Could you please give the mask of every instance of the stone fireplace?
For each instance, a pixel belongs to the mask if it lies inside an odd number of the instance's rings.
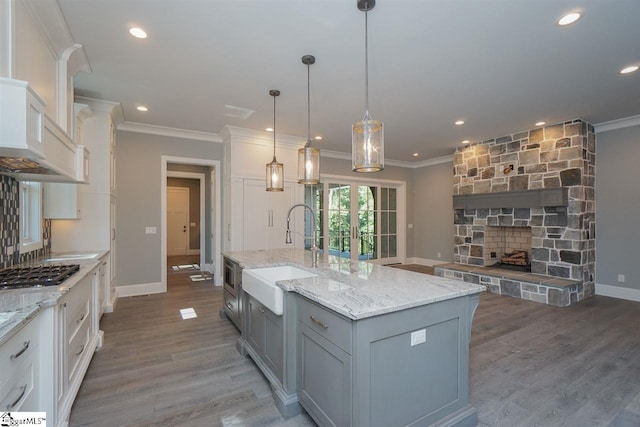
[[[574,120],[486,141],[458,149],[454,155],[454,257],[457,272],[461,266],[490,266],[496,263],[502,255],[516,249],[528,250],[531,272],[530,280],[520,280],[517,290],[512,280],[488,275],[484,281],[492,291],[551,304],[565,306],[593,295],[595,290],[595,137],[593,126],[581,120]],[[556,283],[561,292],[559,296],[541,283]],[[440,272],[436,274],[466,279],[463,274]],[[469,281],[477,281],[469,276]]]

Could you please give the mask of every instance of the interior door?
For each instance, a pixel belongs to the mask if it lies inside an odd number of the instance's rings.
[[[178,187],[167,187],[167,256],[180,255],[188,255],[188,241],[189,195],[189,189]]]

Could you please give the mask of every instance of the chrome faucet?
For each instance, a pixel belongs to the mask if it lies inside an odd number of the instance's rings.
[[[318,264],[317,257],[318,259],[318,248],[316,242],[316,224],[315,213],[311,207],[303,203],[298,203],[290,207],[287,214],[286,223],[286,237],[285,244],[291,244],[292,242],[290,227],[290,215],[294,208],[298,207],[302,207],[307,209],[310,211],[311,215],[310,215],[312,223],[311,246],[312,259],[311,268],[317,268]]]

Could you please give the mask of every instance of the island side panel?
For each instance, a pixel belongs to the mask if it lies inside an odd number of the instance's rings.
[[[395,425],[406,425],[427,426],[448,417],[457,420],[450,425],[475,425],[477,421],[476,410],[468,405],[469,347],[471,319],[478,302],[477,295],[452,299],[362,320],[355,322],[354,341],[353,381],[354,391],[353,426],[381,427]],[[412,345],[412,332],[419,336],[422,330],[426,333],[425,342]]]

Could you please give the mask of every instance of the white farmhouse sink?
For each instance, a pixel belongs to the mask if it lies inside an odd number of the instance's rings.
[[[53,262],[60,261],[80,260],[91,259],[95,259],[100,253],[72,253],[70,254],[61,254],[51,258],[46,259],[45,261]]]
[[[277,281],[297,279],[317,276],[317,274],[292,266],[280,266],[276,267],[272,267],[249,269],[243,269],[243,280],[242,284],[243,290],[256,299],[276,315],[283,315],[283,306],[284,294],[282,289],[276,285]]]

